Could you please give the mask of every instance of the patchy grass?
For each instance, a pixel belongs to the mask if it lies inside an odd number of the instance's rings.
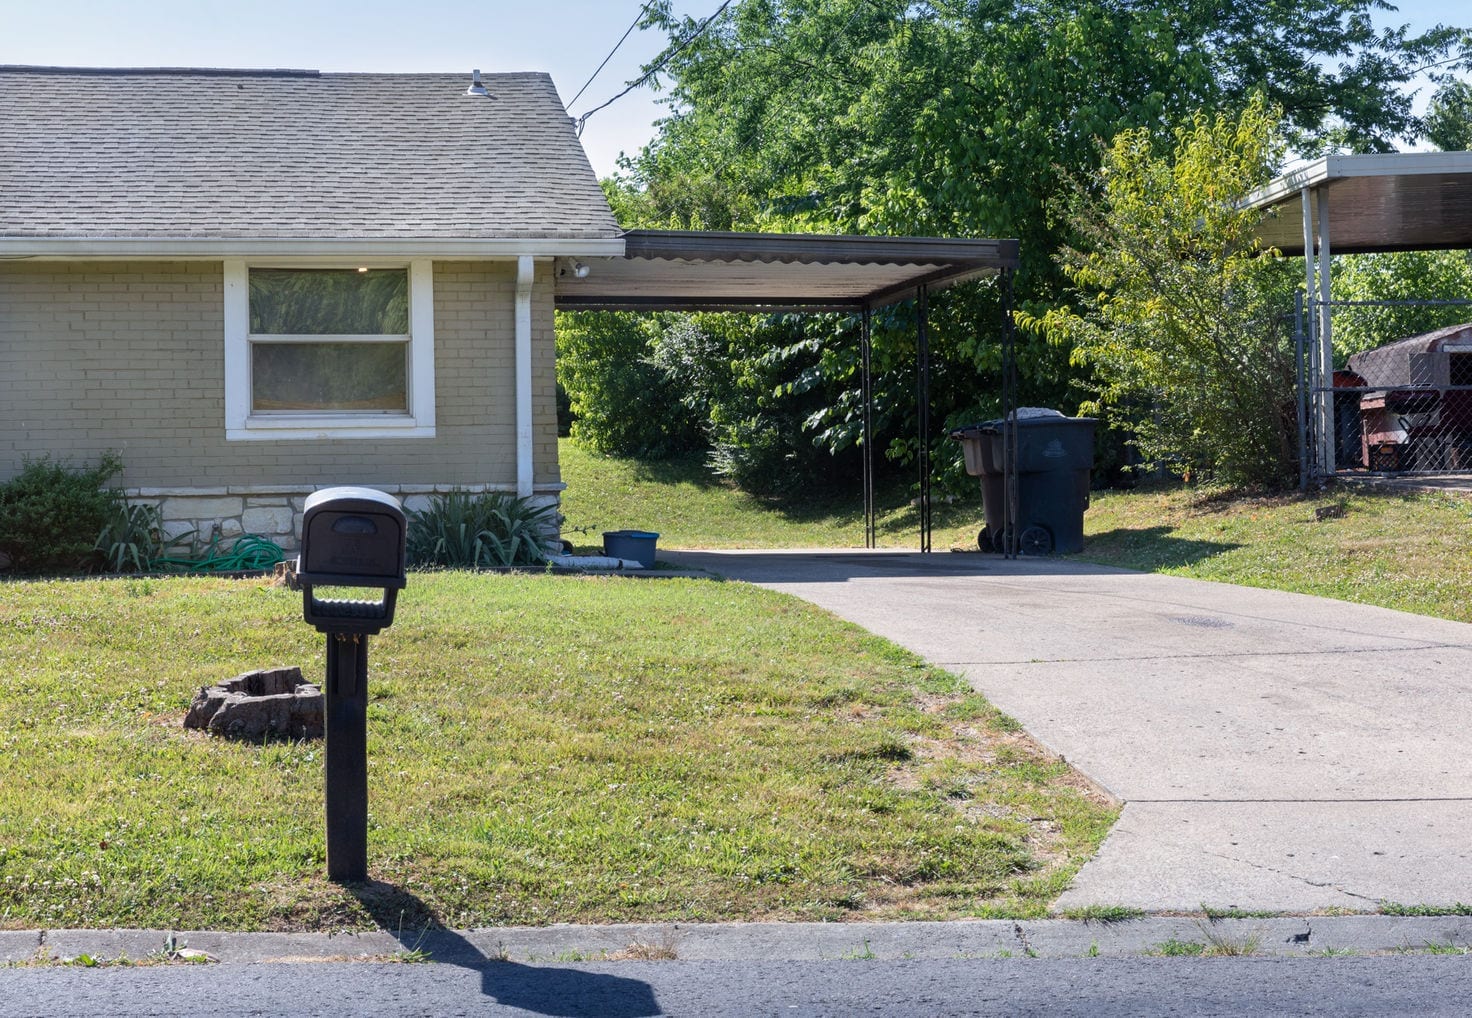
[[[1115,810],[957,678],[797,600],[736,583],[450,573],[414,574],[393,627],[371,642],[369,884],[346,889],[325,881],[321,742],[221,742],[181,728],[182,715],[197,688],[252,668],[294,664],[321,675],[325,640],[300,621],[300,597],[261,581],[188,578],[4,583],[0,599],[0,926],[276,930],[680,920],[929,918],[1042,915],[1107,832]]]
[[[1457,902],[1450,905],[1409,905],[1392,902],[1382,902],[1378,910],[1381,914],[1391,916],[1430,917],[1447,916],[1472,916],[1472,905]]]
[[[1464,956],[1472,953],[1472,947],[1465,945],[1459,945],[1451,942],[1443,943],[1436,943],[1429,941],[1424,941],[1421,947],[1406,947],[1401,949],[1399,953],[1429,955],[1451,955]]]
[[[666,461],[642,461],[601,456],[565,439],[558,444],[562,477],[567,486],[562,505],[568,522],[563,534],[582,550],[600,547],[603,531],[638,527],[660,533],[661,548],[864,547],[863,501],[859,477],[855,476],[851,493],[839,492],[800,501],[767,501],[748,495],[709,471],[700,453]],[[878,541],[883,547],[918,548],[919,516],[907,484],[896,484],[879,491]],[[942,549],[956,542],[973,550],[982,521],[979,484],[973,498],[954,503],[936,502],[933,515],[933,548]]]
[[[1172,938],[1157,945],[1151,953],[1163,957],[1201,957],[1206,955],[1209,947],[1205,942],[1187,941],[1182,941]]]
[[[1203,903],[1201,909],[1203,916],[1209,921],[1232,919],[1251,919],[1276,918],[1286,914],[1276,910],[1245,910],[1233,907],[1221,908],[1209,906]]]
[[[1078,921],[1108,924],[1127,922],[1142,918],[1145,914],[1142,909],[1118,905],[1100,905],[1096,904],[1065,909],[1061,914],[1064,918]]]
[[[1080,558],[1099,563],[1243,585],[1282,589],[1377,605],[1462,621],[1472,621],[1472,571],[1456,566],[1472,557],[1472,496],[1449,493],[1401,493],[1340,487],[1328,495],[1260,497],[1177,487],[1129,493],[1096,492],[1085,518],[1087,544]],[[1317,519],[1316,508],[1343,506],[1343,516]]]

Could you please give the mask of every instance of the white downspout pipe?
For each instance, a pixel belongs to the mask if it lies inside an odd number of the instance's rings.
[[[535,269],[534,258],[524,255],[518,258],[515,295],[514,337],[515,359],[517,489],[517,497],[528,498],[533,494],[534,464],[533,417],[532,397],[533,385],[532,352],[532,292]]]

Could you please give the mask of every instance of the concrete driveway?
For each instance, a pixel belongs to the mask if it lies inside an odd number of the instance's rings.
[[[1301,595],[1146,574],[1070,562],[949,553],[805,552],[677,552],[661,558],[797,595],[958,673],[1038,738],[1124,802],[1122,819],[1058,905],[1119,904],[1150,910],[1373,910],[1383,902],[1438,905],[1472,901],[1472,625]]]

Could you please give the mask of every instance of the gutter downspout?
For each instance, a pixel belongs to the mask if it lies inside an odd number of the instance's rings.
[[[534,460],[532,399],[532,292],[535,269],[534,259],[529,255],[518,256],[515,293],[514,334],[516,409],[517,495],[521,498],[528,498],[533,494]]]

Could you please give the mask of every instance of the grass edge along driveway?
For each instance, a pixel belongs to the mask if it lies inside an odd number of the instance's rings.
[[[301,622],[299,596],[261,581],[194,578],[13,582],[0,588],[0,926],[314,930],[439,923],[457,927],[573,922],[1004,917],[1041,916],[1104,837],[1116,808],[956,677],[798,600],[734,582],[449,573],[413,574],[394,625],[369,648],[370,884],[352,891],[324,880],[321,742],[231,743],[184,731],[179,722],[196,688],[253,668],[297,664],[311,677],[323,672],[323,639]]]

